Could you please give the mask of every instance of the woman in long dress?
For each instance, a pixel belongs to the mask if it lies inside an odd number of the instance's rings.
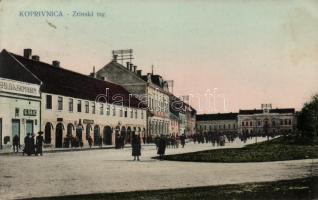
[[[141,156],[141,144],[139,135],[133,135],[132,142],[132,155],[134,158],[134,162],[136,159],[136,157],[138,161],[140,161],[139,156]]]

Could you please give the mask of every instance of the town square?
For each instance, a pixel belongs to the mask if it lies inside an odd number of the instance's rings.
[[[318,5],[316,0],[292,1],[247,1],[241,0],[217,1],[130,1],[94,0],[90,2],[83,0],[56,1],[42,0],[1,0],[0,5],[0,199],[53,199],[57,200],[70,199],[183,199],[318,199],[318,56],[317,52],[318,16],[316,12]]]

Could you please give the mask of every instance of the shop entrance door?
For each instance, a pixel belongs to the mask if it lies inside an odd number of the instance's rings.
[[[26,120],[26,134],[29,133],[32,135],[33,133],[33,128],[34,128],[33,124],[33,120]]]
[[[15,135],[19,136],[20,140],[21,143],[20,130],[20,120],[18,119],[12,119],[12,136],[11,140]]]

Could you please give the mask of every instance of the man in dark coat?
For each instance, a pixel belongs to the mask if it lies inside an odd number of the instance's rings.
[[[29,141],[30,142],[29,146],[30,144],[30,153],[29,151],[30,155],[32,154],[35,154],[35,146],[36,148],[35,143],[35,137],[34,139],[35,135],[33,132],[32,134]]]
[[[93,141],[92,137],[90,135],[88,138],[88,142],[90,149],[92,147]]]
[[[36,138],[36,155],[35,153],[36,157],[39,153],[41,156],[43,155],[42,150],[44,140],[43,135],[42,137],[43,132],[39,132],[37,137]]]
[[[18,152],[20,147],[20,139],[18,135],[15,135],[13,138],[13,152]]]
[[[166,141],[163,135],[162,134],[158,141],[158,149],[157,153],[159,156],[160,160],[162,160],[165,153],[166,147]]]
[[[30,137],[30,133],[27,133],[27,137],[26,135],[24,139],[24,144],[23,155],[23,157],[25,153],[28,154],[29,154],[30,150],[30,141],[29,143]]]
[[[99,139],[99,147],[102,148],[103,141],[102,141],[103,139],[100,134]]]
[[[134,162],[136,159],[136,157],[138,161],[140,161],[139,156],[141,156],[141,146],[140,139],[139,135],[133,135],[132,142],[132,155],[134,158]]]
[[[185,144],[185,140],[186,138],[184,134],[183,133],[180,137],[180,141],[181,141],[182,148],[184,148]]]

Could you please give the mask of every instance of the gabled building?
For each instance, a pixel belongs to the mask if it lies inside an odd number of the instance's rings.
[[[117,62],[116,56],[114,56],[113,60],[97,71],[96,75],[99,79],[111,82],[118,84],[122,86],[134,96],[138,98],[143,103],[147,104],[147,119],[148,117],[147,128],[148,132],[146,137],[152,137],[155,135],[165,134],[169,134],[170,119],[169,104],[169,94],[167,81],[166,83],[161,76],[149,73],[143,76],[141,70],[137,70],[137,66],[136,66],[131,63],[127,62],[125,67]]]
[[[40,130],[44,131],[45,144],[58,148],[65,146],[68,138],[72,137],[78,137],[86,146],[89,135],[93,138],[95,145],[103,144],[108,145],[114,144],[116,134],[123,134],[129,143],[132,133],[144,134],[146,131],[146,111],[142,108],[144,106],[141,101],[133,96],[123,87],[117,84],[101,80],[62,68],[59,61],[53,61],[51,64],[40,61],[40,57],[32,54],[32,49],[25,49],[22,56],[3,50],[0,55],[2,59],[0,61],[0,77],[31,84],[35,84],[34,87],[40,87],[35,97],[38,108],[27,106],[25,108],[30,110],[25,113],[33,113],[36,111],[38,118],[33,121],[34,126],[33,130],[25,128],[23,120],[18,122],[22,130],[14,132],[16,126],[12,125],[12,130],[6,128],[7,132],[1,135],[3,139],[6,135],[19,134],[21,139],[25,136],[25,132],[36,132]],[[10,116],[8,120],[5,112],[0,117],[4,121],[18,120],[18,118]],[[17,108],[11,105],[7,108],[12,112]],[[1,101],[4,97],[0,97]]]

